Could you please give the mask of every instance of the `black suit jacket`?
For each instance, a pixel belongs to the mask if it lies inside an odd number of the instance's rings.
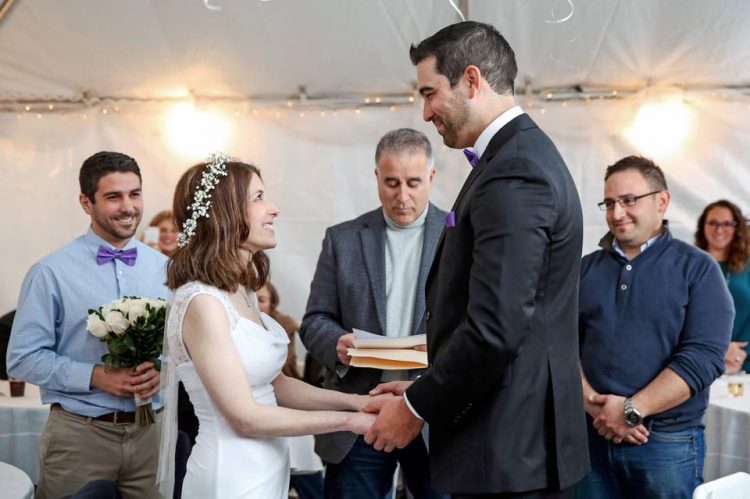
[[[327,368],[323,387],[349,393],[365,394],[380,382],[383,371],[364,368],[350,368],[344,377],[336,376],[336,369],[341,366],[335,353],[338,338],[356,328],[383,335],[386,327],[386,291],[385,248],[386,226],[381,207],[351,220],[327,229],[310,291],[305,314],[300,330],[300,338],[311,354]],[[425,284],[444,222],[445,212],[430,204],[425,221],[424,236],[414,307],[412,334],[424,334],[426,330],[425,319]],[[348,431],[316,435],[316,452],[328,463],[341,463],[353,445],[357,435]]]
[[[426,286],[428,314],[427,332],[430,367],[407,391],[407,398],[418,413],[430,424],[430,457],[435,488],[454,493],[519,492],[544,488],[565,488],[580,480],[589,471],[589,464],[579,362],[577,317],[579,271],[582,243],[582,213],[576,188],[566,165],[548,137],[524,113],[499,130],[463,186],[454,205],[456,226],[444,229]]]

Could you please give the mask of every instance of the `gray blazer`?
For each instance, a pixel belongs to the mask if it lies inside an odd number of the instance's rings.
[[[336,368],[341,367],[335,350],[338,338],[356,328],[383,335],[386,327],[385,222],[381,207],[349,221],[330,227],[326,231],[300,331],[300,338],[310,353],[327,368],[324,387],[347,393],[365,394],[380,382],[382,371],[368,368],[352,368],[341,378],[336,375]],[[446,213],[430,203],[425,223],[424,239],[415,302],[412,334],[426,333],[425,312],[425,283],[443,227]],[[339,432],[316,436],[315,450],[325,462],[340,463],[350,450],[356,438],[355,433]]]

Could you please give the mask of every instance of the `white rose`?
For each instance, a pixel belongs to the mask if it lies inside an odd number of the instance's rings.
[[[149,303],[152,308],[156,311],[160,310],[166,306],[166,302],[162,299],[157,299],[155,300],[149,300]]]
[[[131,300],[128,313],[128,318],[130,325],[135,325],[135,322],[141,317],[148,317],[148,312],[146,308],[148,301],[143,299],[138,299],[136,300]]]
[[[116,300],[112,302],[112,309],[119,310],[122,314],[127,316],[132,302],[132,300],[127,300],[124,299],[120,300]]]
[[[87,323],[87,330],[96,337],[100,338],[104,338],[108,333],[107,327],[104,321],[101,320],[97,314],[92,314],[88,316]]]
[[[105,317],[104,321],[110,331],[117,335],[122,335],[126,331],[129,326],[128,320],[125,317],[121,312],[114,310],[108,313]]]

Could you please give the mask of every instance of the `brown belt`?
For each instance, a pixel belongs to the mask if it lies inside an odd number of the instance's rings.
[[[57,408],[67,413],[83,418],[99,421],[109,422],[118,425],[122,425],[135,423],[135,412],[119,411],[108,413],[95,417],[90,417],[84,416],[67,411],[58,403],[52,403],[51,409]],[[156,415],[161,412],[162,408],[155,411]]]

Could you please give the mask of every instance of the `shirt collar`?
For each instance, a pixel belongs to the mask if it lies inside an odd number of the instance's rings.
[[[401,225],[390,219],[383,209],[383,214],[385,221],[389,228],[396,229],[407,229],[416,228],[424,225],[429,207],[429,202],[423,211],[414,221],[409,224],[405,225]]]
[[[651,238],[644,243],[640,247],[640,253],[642,253],[652,246],[658,239],[664,233],[662,232]],[[627,260],[631,260],[624,252],[621,248],[617,239],[613,239],[612,249]]]
[[[490,123],[480,135],[476,141],[472,149],[474,150],[477,156],[481,158],[490,142],[497,132],[511,121],[523,113],[522,109],[517,104],[502,113]]]
[[[95,255],[96,255],[100,246],[105,246],[114,249],[120,249],[124,250],[135,246],[136,242],[135,238],[131,237],[127,244],[120,248],[116,248],[110,243],[102,238],[95,232],[90,225],[84,237],[86,244],[93,253]]]

